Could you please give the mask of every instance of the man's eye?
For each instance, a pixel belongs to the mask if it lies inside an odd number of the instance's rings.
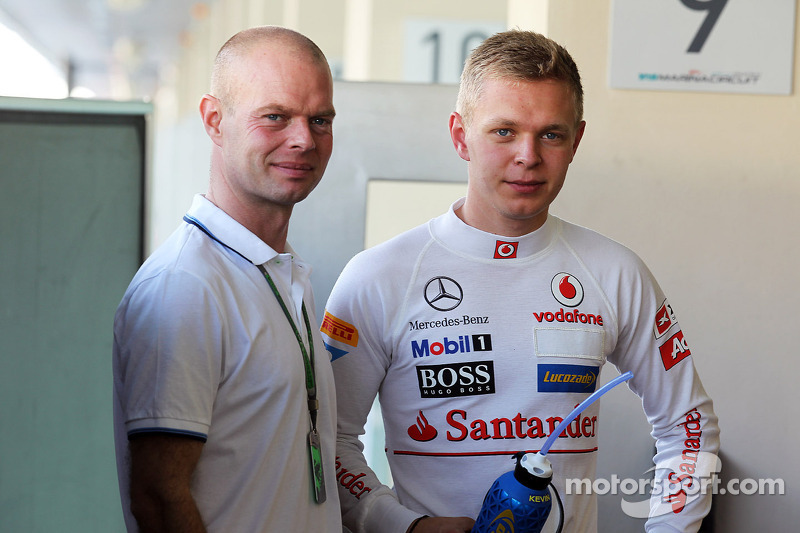
[[[314,125],[323,126],[329,125],[331,121],[327,119],[323,118],[314,118],[316,119],[312,119],[311,123]]]
[[[558,133],[550,132],[549,132],[544,135],[545,140],[546,139],[551,140],[556,140],[560,138],[561,137]]]
[[[505,128],[496,130],[497,135],[498,135],[502,137],[506,137],[511,135],[511,131],[508,129],[503,129]]]
[[[276,114],[268,114],[264,116],[267,119],[272,121],[276,121],[280,119],[280,115]]]

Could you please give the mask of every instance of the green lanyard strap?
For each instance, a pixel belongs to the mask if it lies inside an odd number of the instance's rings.
[[[316,397],[313,338],[309,320],[304,301],[300,303],[309,341],[310,357],[303,342],[302,338],[292,317],[271,277],[263,265],[256,265],[263,274],[292,328],[300,348],[305,369],[308,406],[312,428],[308,436],[309,453],[315,501],[320,504],[326,501],[326,491],[323,471],[322,450],[319,435],[316,428],[316,417],[319,407],[319,403]],[[187,214],[183,219],[189,224],[193,225],[216,242],[235,253],[252,264],[249,259],[220,240],[198,220]]]
[[[313,338],[309,320],[304,301],[301,306],[304,322],[306,327],[309,344],[309,351],[307,351],[299,331],[288,309],[275,284],[271,277],[263,265],[257,265],[264,276],[291,326],[299,345],[303,360],[305,371],[309,413],[311,417],[312,429],[316,432],[316,417],[319,406],[319,403],[316,397],[315,372],[314,367],[314,353]]]

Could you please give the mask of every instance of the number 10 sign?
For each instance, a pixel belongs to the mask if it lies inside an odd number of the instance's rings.
[[[613,0],[609,81],[612,88],[768,94],[790,94],[792,89],[796,0]]]

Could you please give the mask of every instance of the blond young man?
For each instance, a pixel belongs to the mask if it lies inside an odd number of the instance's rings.
[[[337,355],[333,363],[338,401],[337,475],[345,525],[356,532],[415,533],[468,531],[493,480],[513,468],[512,453],[539,450],[561,420],[596,388],[599,372],[605,361],[634,374],[629,387],[639,395],[657,441],[657,479],[672,482],[651,500],[652,514],[644,528],[651,532],[696,532],[710,505],[710,495],[686,496],[710,467],[699,459],[715,455],[719,444],[716,416],[694,368],[691,352],[675,315],[650,271],[632,251],[604,237],[549,214],[584,134],[583,92],[577,67],[565,48],[533,32],[510,31],[492,36],[474,50],[464,67],[457,106],[450,118],[451,137],[457,154],[469,164],[467,196],[455,202],[447,213],[356,256],[344,269],[327,302],[323,333]],[[564,531],[586,533],[597,531],[597,503],[594,494],[566,494],[565,479],[595,479],[600,409],[597,402],[582,412],[548,453],[566,512]],[[386,432],[386,449],[395,490],[383,486],[366,463],[358,437],[378,393]]]

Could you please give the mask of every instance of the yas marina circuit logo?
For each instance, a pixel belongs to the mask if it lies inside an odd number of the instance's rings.
[[[639,81],[644,82],[679,83],[688,83],[714,85],[757,85],[761,77],[761,73],[755,72],[706,72],[695,69],[691,69],[685,72],[668,73],[641,72],[638,76]]]

